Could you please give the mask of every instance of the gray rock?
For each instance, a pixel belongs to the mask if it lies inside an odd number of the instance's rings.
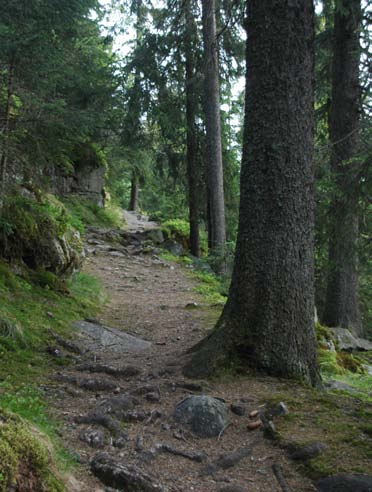
[[[184,249],[182,245],[177,242],[173,240],[167,240],[164,244],[164,248],[168,250],[171,253],[176,256],[182,256],[184,253]]]
[[[228,423],[228,413],[227,408],[224,402],[218,399],[205,395],[193,395],[186,398],[176,405],[174,416],[175,420],[183,424],[188,425],[195,434],[201,437],[209,437],[218,436]]]
[[[372,342],[361,338],[356,337],[348,330],[344,328],[328,328],[337,343],[340,350],[347,351],[368,351],[372,350]]]
[[[95,476],[99,478],[105,485],[127,492],[166,492],[166,488],[159,483],[157,481],[154,477],[146,473],[134,466],[127,466],[116,461],[106,453],[101,453],[95,456],[91,462],[91,470]]]
[[[124,419],[129,411],[132,411],[138,403],[137,399],[131,395],[125,393],[114,397],[108,398],[103,401],[96,407],[95,412],[102,415],[112,415],[120,419]]]
[[[368,375],[371,376],[372,376],[372,366],[367,364],[363,364],[363,367]]]
[[[352,393],[356,393],[356,389],[352,387],[345,383],[338,381],[334,380],[330,380],[325,383],[325,388],[329,390],[334,390],[347,391]]]
[[[94,448],[101,448],[105,445],[106,439],[105,434],[102,430],[98,429],[95,429],[89,428],[82,431],[79,436],[80,440],[87,443],[90,446]]]
[[[244,404],[240,403],[235,403],[231,404],[230,408],[233,413],[239,416],[244,416],[246,412],[246,407]]]
[[[108,348],[112,351],[119,352],[121,353],[127,351],[140,351],[145,350],[151,347],[151,342],[140,339],[115,328],[105,326],[87,321],[77,321],[73,326],[88,337],[91,341],[93,352],[96,349]]]
[[[294,460],[301,461],[306,461],[314,458],[322,453],[326,448],[327,450],[327,445],[321,442],[316,441],[303,446],[299,447],[290,453],[290,458]]]
[[[153,229],[147,230],[145,234],[147,238],[151,240],[153,243],[157,244],[161,244],[165,241],[164,236],[162,230],[158,228]]]
[[[320,492],[372,492],[372,476],[362,475],[335,475],[319,480],[315,485],[317,491]]]

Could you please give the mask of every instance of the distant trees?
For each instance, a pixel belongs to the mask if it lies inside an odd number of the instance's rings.
[[[191,361],[185,369],[187,375],[209,375],[222,366],[241,366],[257,368],[274,375],[298,378],[315,385],[319,379],[315,346],[314,323],[313,259],[313,167],[312,163],[313,133],[313,6],[311,0],[290,3],[283,0],[247,0],[248,22],[246,97],[241,183],[241,199],[238,236],[233,275],[228,300],[221,317],[212,333],[196,347]]]
[[[93,8],[97,10],[95,15],[99,16],[99,9],[96,0],[61,0],[57,5],[49,0],[31,0],[26,2],[10,1],[0,1],[1,12],[0,27],[0,131],[1,190],[4,190],[6,175],[19,175],[21,170],[28,170],[28,175],[43,178],[43,169],[55,166],[70,172],[76,146],[88,140],[98,140],[106,128],[108,108],[111,104],[114,87],[113,62],[109,39],[101,36],[97,22],[89,18]]]
[[[214,0],[202,0],[203,41],[204,45],[204,105],[206,132],[206,151],[207,195],[208,217],[208,242],[211,253],[223,257],[226,239],[225,208],[224,200],[222,150],[221,135],[220,108],[219,71],[217,39],[216,20],[215,14],[216,8]]]
[[[361,94],[359,68],[361,51],[360,38],[362,15],[360,0],[340,0],[336,5],[334,13],[334,25],[332,69],[331,100],[329,114],[329,134],[331,146],[331,169],[334,182],[334,189],[329,212],[329,242],[328,279],[323,321],[327,326],[340,326],[351,329],[357,335],[362,335],[362,325],[359,306],[358,289],[359,190],[361,175],[361,160],[358,156],[360,149]]]

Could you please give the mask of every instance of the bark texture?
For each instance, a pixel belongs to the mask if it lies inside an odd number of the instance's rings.
[[[241,198],[236,256],[229,298],[219,322],[209,337],[200,343],[184,372],[188,375],[211,375],[220,367],[241,365],[256,368],[273,375],[300,379],[315,384],[319,381],[314,330],[313,253],[313,168],[312,160],[313,138],[313,2],[309,0],[288,1],[284,0],[248,0],[247,80],[244,137],[241,179]]]
[[[333,174],[336,189],[330,206],[329,249],[329,268],[325,308],[322,321],[329,326],[339,326],[350,329],[359,337],[362,333],[362,323],[359,309],[358,290],[358,276],[357,267],[358,261],[357,246],[359,231],[358,202],[358,173],[360,164],[352,159],[358,154],[359,142],[360,100],[359,74],[360,46],[359,38],[361,23],[361,7],[360,0],[342,0],[341,7],[335,10],[334,28],[331,101],[329,119],[329,127],[331,146],[331,170]]]
[[[187,134],[187,166],[188,188],[190,234],[189,238],[191,254],[197,257],[200,257],[199,229],[198,192],[197,188],[198,180],[197,157],[197,139],[196,124],[197,102],[196,82],[195,73],[195,58],[194,54],[196,34],[196,26],[191,7],[191,0],[185,0],[185,18],[186,22],[185,31],[185,46],[186,68],[186,112]]]
[[[0,206],[2,206],[2,202],[4,198],[6,180],[8,159],[9,153],[10,131],[11,111],[13,92],[14,78],[15,66],[15,62],[16,61],[12,60],[9,65],[8,71],[6,103],[4,113],[3,125],[1,130],[2,136],[1,154],[0,161]]]
[[[206,129],[206,161],[209,215],[209,225],[208,229],[209,239],[209,243],[211,250],[219,255],[223,255],[226,239],[225,212],[224,200],[223,173],[221,138],[220,109],[219,78],[215,9],[215,0],[202,0],[202,10],[203,32],[205,66],[204,95],[204,105]]]
[[[136,212],[138,209],[139,189],[139,181],[137,176],[133,174],[131,181],[131,189],[130,200],[128,210]]]

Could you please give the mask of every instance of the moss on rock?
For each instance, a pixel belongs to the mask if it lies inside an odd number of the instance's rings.
[[[42,441],[39,433],[26,425],[20,418],[3,410],[0,410],[0,492],[6,492],[11,488],[16,492],[61,492],[65,489],[62,483],[53,472],[53,457],[49,447]],[[43,436],[43,440],[48,439]]]

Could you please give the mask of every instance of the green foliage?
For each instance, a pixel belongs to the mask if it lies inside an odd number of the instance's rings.
[[[84,232],[84,225],[118,228],[122,228],[125,224],[120,208],[111,203],[102,208],[88,200],[77,196],[70,196],[64,199],[64,203],[72,218],[72,223],[80,232]]]

